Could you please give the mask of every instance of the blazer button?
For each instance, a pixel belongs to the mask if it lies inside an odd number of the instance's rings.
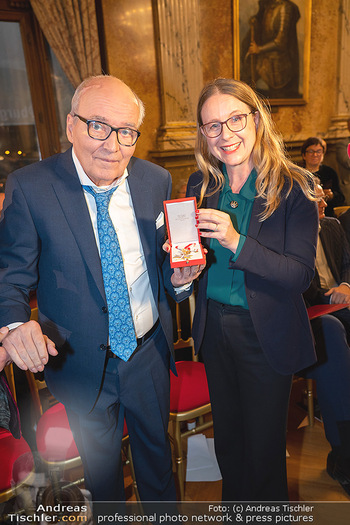
[[[107,307],[105,306],[102,307],[102,312],[105,313],[109,312],[108,311]]]
[[[106,351],[106,346],[103,344],[100,345],[100,350],[104,351],[105,349]]]
[[[256,296],[256,292],[254,291],[250,294],[251,298],[254,298]]]

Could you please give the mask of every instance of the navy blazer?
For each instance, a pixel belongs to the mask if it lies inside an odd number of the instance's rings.
[[[335,280],[338,285],[342,282],[350,283],[350,246],[345,232],[338,219],[330,217],[326,217],[320,220],[320,230],[319,235],[329,268]],[[318,272],[316,267],[315,275],[308,290],[305,292],[304,297],[308,305],[327,304],[331,302],[331,296],[323,295],[329,290],[322,288]]]
[[[0,327],[17,321],[26,322],[30,315],[28,296],[30,291],[36,289],[39,311],[39,319],[43,332],[55,342],[60,355],[51,358],[45,369],[45,378],[54,396],[75,411],[89,411],[95,402],[102,380],[105,358],[104,348],[108,339],[108,319],[100,259],[85,197],[69,150],[65,153],[56,155],[15,172],[8,177],[4,212],[0,227]],[[174,297],[174,292],[170,280],[172,272],[168,257],[161,248],[165,238],[165,224],[156,220],[163,211],[163,201],[171,196],[171,176],[166,170],[147,161],[131,158],[128,167],[128,181],[129,185],[153,294],[158,309],[160,321],[168,342],[170,352],[173,348],[172,317],[165,293],[165,288]],[[176,299],[181,300],[187,294],[180,294]]]
[[[264,202],[262,198],[256,198],[253,205],[252,214],[246,240],[236,262],[231,261],[230,268],[244,271],[246,296],[252,320],[263,351],[272,368],[282,374],[291,374],[314,363],[316,359],[312,334],[302,293],[307,289],[313,276],[318,228],[318,215],[315,203],[307,199],[298,184],[294,185],[288,198],[283,197],[277,210],[263,222],[259,221],[259,216],[264,210]],[[207,309],[207,290],[208,274],[206,269],[199,278],[198,294],[193,325],[193,335],[197,351],[202,343],[206,321]],[[202,179],[202,172],[198,171],[190,176],[187,192],[188,196],[199,196]],[[204,199],[203,207],[217,209],[220,191]],[[210,250],[207,259],[207,269],[210,265]]]

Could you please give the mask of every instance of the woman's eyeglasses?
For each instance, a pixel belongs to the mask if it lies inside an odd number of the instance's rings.
[[[234,115],[225,121],[221,122],[220,121],[216,121],[204,124],[200,128],[204,135],[210,138],[215,138],[219,136],[222,132],[224,123],[230,131],[237,132],[242,131],[246,127],[247,123],[247,119],[248,115],[256,113],[255,110],[247,114]]]

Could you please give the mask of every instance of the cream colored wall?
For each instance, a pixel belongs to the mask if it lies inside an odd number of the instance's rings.
[[[157,130],[162,123],[160,93],[160,76],[157,64],[156,41],[152,8],[152,0],[101,0],[102,4],[107,52],[108,72],[121,78],[135,90],[146,105],[146,119],[141,129],[142,134],[135,153],[142,158],[150,158],[149,152],[156,149]],[[330,125],[330,120],[336,111],[339,12],[340,0],[312,0],[312,19],[309,100],[306,105],[300,106],[278,107],[274,113],[274,118],[286,141],[302,141],[312,134],[325,135]],[[200,0],[200,32],[204,82],[219,76],[233,76],[232,0]]]

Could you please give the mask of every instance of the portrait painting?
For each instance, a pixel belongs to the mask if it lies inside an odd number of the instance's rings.
[[[234,70],[234,77],[245,81],[260,93],[269,99],[270,105],[293,105],[306,103],[308,98],[311,22],[311,0],[233,0]]]

